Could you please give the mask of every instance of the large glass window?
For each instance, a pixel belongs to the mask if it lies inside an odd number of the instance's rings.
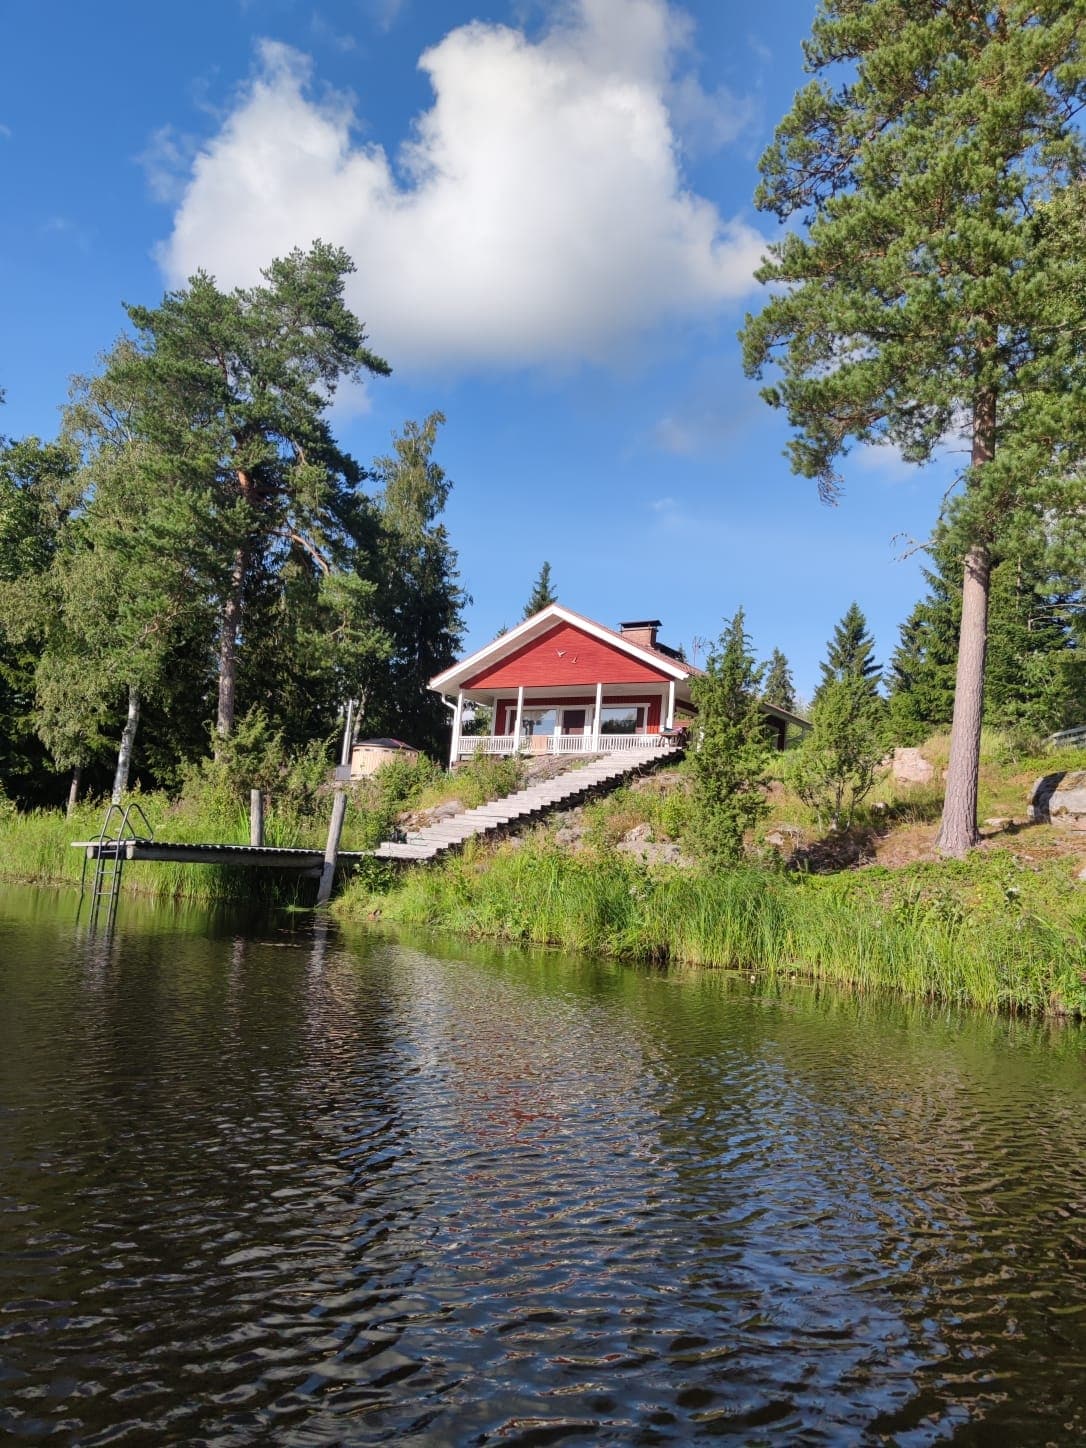
[[[531,708],[525,707],[522,716],[522,735],[527,736],[553,735],[556,729],[558,711],[554,708]],[[506,732],[512,735],[516,726],[516,717],[515,708],[509,708],[506,718]]]
[[[645,732],[646,725],[647,705],[626,705],[624,706],[605,706],[602,711],[600,732],[604,734],[632,734]]]

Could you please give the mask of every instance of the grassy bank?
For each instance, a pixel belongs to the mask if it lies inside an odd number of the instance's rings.
[[[1066,868],[1025,869],[1007,852],[994,852],[959,862],[914,865],[902,870],[873,869],[820,877],[747,869],[715,874],[667,867],[654,870],[605,851],[563,852],[541,837],[521,847],[466,854],[437,868],[407,872],[393,891],[375,896],[360,881],[350,885],[334,907],[344,920],[379,919],[529,944],[547,944],[629,960],[748,969],[769,974],[797,974],[862,989],[888,989],[913,999],[940,999],[994,1009],[1081,1014],[1086,1008],[1086,893]]]

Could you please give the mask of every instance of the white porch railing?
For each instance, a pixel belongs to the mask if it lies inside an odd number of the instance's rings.
[[[647,753],[665,751],[675,747],[676,741],[673,736],[665,734],[604,734],[597,737],[591,734],[571,735],[535,735],[522,737],[518,751],[516,738],[513,734],[499,736],[475,735],[461,736],[459,743],[459,757],[469,757],[476,754],[504,755],[514,753],[572,755],[606,753]]]

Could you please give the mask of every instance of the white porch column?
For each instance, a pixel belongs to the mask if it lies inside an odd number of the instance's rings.
[[[462,716],[464,696],[463,690],[459,690],[455,710],[453,715],[450,760],[450,768],[454,767],[458,760],[462,725]]]
[[[524,686],[519,686],[518,688],[514,735],[514,753],[519,753],[521,745],[524,695]]]
[[[676,685],[673,679],[669,682],[668,691],[667,709],[666,720],[666,726],[670,731],[674,726]]]
[[[593,752],[600,752],[600,741],[602,717],[602,704],[603,686],[601,682],[596,685],[595,708],[593,727]]]

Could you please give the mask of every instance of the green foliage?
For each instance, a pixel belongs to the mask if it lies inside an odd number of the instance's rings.
[[[329,806],[331,767],[329,743],[326,739],[292,749],[261,708],[255,708],[238,720],[234,733],[222,743],[214,756],[207,756],[185,770],[182,806],[216,822],[217,828],[231,830],[239,841],[247,840],[250,791],[257,788],[265,793],[269,818],[275,815],[299,828],[323,815]]]
[[[766,671],[762,695],[764,702],[774,705],[789,712],[795,712],[797,705],[795,690],[790,667],[787,658],[779,649],[774,648]]]
[[[101,767],[114,749],[129,700],[140,707],[137,765],[145,782],[181,785],[205,751],[212,720],[219,752],[239,717],[260,710],[285,751],[294,756],[324,735],[347,698],[359,699],[368,730],[396,735],[437,753],[446,747],[447,717],[427,680],[453,662],[459,647],[466,596],[457,581],[456,558],[439,518],[451,486],[432,456],[441,414],[407,425],[371,474],[338,447],[328,424],[327,408],[339,382],[388,371],[343,300],[346,253],[318,243],[270,264],[262,285],[224,293],[202,272],[155,308],[128,308],[136,332],[113,347],[99,376],[77,380],[60,445],[32,440],[0,448],[0,758],[7,779],[40,778],[49,769]]]
[[[522,620],[526,620],[558,600],[551,581],[551,565],[544,560],[522,614]]]
[[[709,652],[704,674],[691,679],[692,697],[698,711],[695,747],[688,760],[693,783],[689,842],[702,859],[715,865],[734,865],[743,856],[744,832],[756,825],[766,812],[765,789],[768,778],[770,754],[760,702],[761,668],[754,662],[741,608],[724,630],[717,645]]]
[[[34,726],[35,671],[40,648],[40,629],[29,602],[37,588],[39,578],[49,569],[71,502],[71,479],[77,461],[70,447],[32,439],[0,444],[0,780],[22,803],[31,804],[49,797],[51,766]]]
[[[883,748],[881,740],[881,711],[861,672],[831,680],[822,685],[811,712],[812,728],[797,748],[787,756],[784,778],[803,802],[814,811],[821,827],[835,829],[850,827],[856,807],[871,790]]]
[[[1026,741],[1086,720],[1086,659],[1074,626],[1082,613],[1082,594],[1056,578],[1046,561],[1044,539],[1035,535],[1020,539],[1017,552],[997,559],[992,569],[988,629],[988,655],[984,699],[985,720],[995,728],[1013,731]],[[890,665],[890,734],[895,743],[919,743],[935,728],[948,725],[951,718],[962,588],[951,552],[941,540],[932,547],[933,567],[925,571],[928,593],[901,627],[901,640]]]
[[[382,765],[366,783],[366,787],[380,805],[393,810],[400,810],[416,804],[424,791],[433,787],[443,774],[439,766],[425,756],[414,758],[394,758]]]
[[[362,675],[366,719],[369,732],[396,736],[438,757],[447,753],[448,715],[440,698],[428,690],[428,680],[455,662],[463,634],[463,609],[471,600],[458,583],[457,555],[439,518],[453,485],[432,456],[438,429],[445,419],[441,413],[432,413],[421,425],[408,421],[401,437],[394,439],[394,456],[379,459],[375,468],[382,481],[377,556],[381,585],[377,595],[377,616],[389,642],[388,654]]]
[[[853,601],[836,627],[827,647],[827,656],[820,666],[821,678],[812,702],[817,703],[823,691],[836,682],[854,681],[868,697],[875,699],[881,678],[881,668],[874,658],[874,641],[869,632],[865,616],[857,603]]]
[[[456,771],[455,778],[457,793],[467,808],[473,808],[489,801],[506,797],[522,787],[526,773],[526,762],[518,756],[501,756],[478,753]]]
[[[357,676],[385,640],[369,615],[373,589],[332,587],[336,575],[367,574],[356,566],[375,529],[374,508],[361,488],[365,471],[335,443],[325,413],[340,382],[389,373],[388,364],[365,347],[365,329],[344,303],[344,282],[354,265],[344,251],[319,243],[270,263],[262,285],[223,293],[204,272],[191,277],[187,288],[167,294],[159,308],[128,307],[137,338],[110,356],[104,381],[139,398],[138,436],[167,457],[197,455],[207,489],[207,518],[220,553],[216,598],[219,626],[217,732],[228,736],[238,711],[257,701],[258,678],[238,668],[260,631],[249,627],[250,612],[274,618],[277,604],[291,587],[308,589],[309,608],[297,631],[280,636],[281,651],[298,665],[322,633],[337,635],[336,663],[349,676]]]
[[[916,866],[899,874],[877,869],[819,878],[742,868],[725,871],[650,869],[613,852],[570,855],[539,837],[516,850],[502,849],[487,855],[472,850],[433,869],[407,871],[391,891],[376,898],[363,882],[349,886],[334,908],[342,920],[367,920],[378,910],[385,921],[564,948],[630,960],[757,970],[771,977],[802,973],[817,980],[987,1008],[1081,1013],[1086,1007],[1081,968],[1081,937],[1086,925],[1086,900],[1066,869],[1038,872],[1022,867],[1009,853],[978,856],[961,863]]]
[[[815,480],[827,499],[840,489],[839,460],[854,443],[894,445],[908,461],[925,462],[966,422],[974,446],[962,489],[950,508],[958,560],[971,559],[970,618],[963,621],[961,729],[948,787],[942,839],[955,852],[975,836],[976,739],[983,683],[983,611],[989,550],[1022,513],[1062,520],[1081,516],[1086,469],[1086,355],[1082,300],[1086,290],[1086,153],[1078,117],[1086,100],[1086,56],[1079,5],[1013,0],[997,7],[911,4],[904,0],[822,0],[804,53],[813,80],[797,95],[764,157],[756,204],[785,221],[802,220],[775,242],[758,276],[773,292],[758,317],[748,317],[742,339],[749,374],[778,373],[762,396],[786,412],[794,431],[789,450],[794,471]]]

